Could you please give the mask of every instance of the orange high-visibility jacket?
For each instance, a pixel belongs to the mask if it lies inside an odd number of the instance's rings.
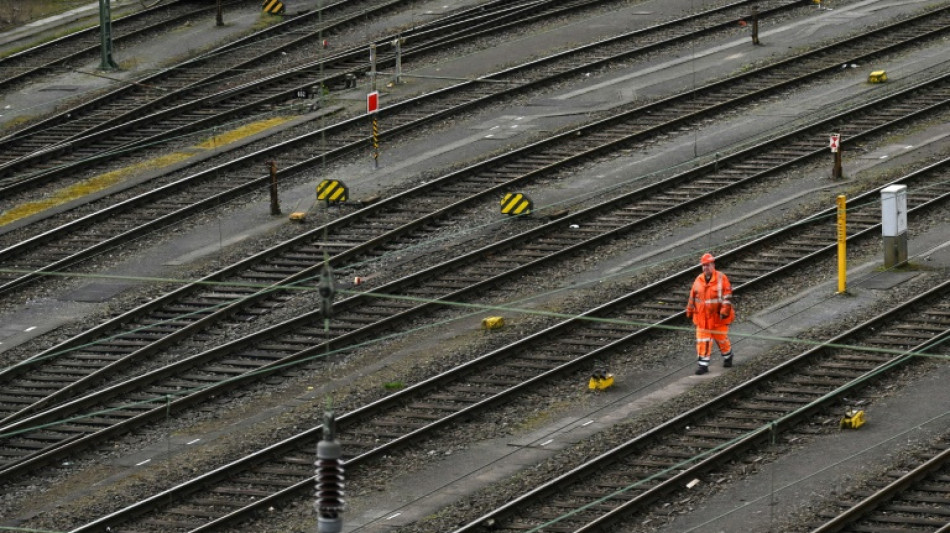
[[[692,286],[687,307],[687,314],[691,315],[693,322],[697,327],[705,329],[718,329],[731,324],[735,316],[731,301],[732,295],[731,285],[726,275],[715,269],[707,283],[704,274],[699,274]],[[721,309],[725,309],[728,313],[725,319],[720,316]]]

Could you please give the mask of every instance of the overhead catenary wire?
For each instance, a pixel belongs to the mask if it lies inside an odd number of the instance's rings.
[[[306,286],[305,284],[313,280],[302,280],[294,285],[293,289],[306,290],[312,290],[312,288]],[[290,290],[292,288],[287,286],[274,286],[266,285],[268,286],[261,285],[260,288],[268,290]],[[164,282],[177,283],[183,283],[187,281],[183,280],[160,280]],[[51,272],[45,275],[53,276],[58,275],[73,275],[66,273],[57,273]],[[617,276],[621,276],[630,272],[630,270],[623,270],[614,275]],[[609,277],[598,280],[603,281],[610,278]],[[135,279],[133,278],[125,278],[128,279]],[[116,335],[122,335],[120,333]],[[302,283],[303,287],[300,286]]]
[[[434,303],[448,307],[471,311],[467,315],[387,335],[349,346],[328,351],[323,354],[305,358],[260,372],[251,372],[247,374],[267,373],[308,363],[316,359],[321,359],[333,354],[346,352],[366,347],[383,341],[401,337],[430,328],[438,328],[455,321],[484,313],[484,311],[514,313],[563,320],[572,320],[576,319],[593,322],[629,325],[672,331],[692,331],[693,327],[645,323],[634,321],[593,317],[583,317],[576,313],[561,313],[530,308],[521,308],[508,305],[498,306],[439,300],[430,300],[413,297],[389,295],[377,293],[364,293],[359,291],[341,290],[341,293],[361,294],[382,299],[393,299],[423,303]],[[764,335],[758,332],[749,334],[734,332],[735,336],[742,338],[751,338],[783,343],[789,343],[847,349],[872,353],[893,354],[901,354],[905,351],[861,346],[826,343],[818,340],[772,335]],[[229,378],[213,383],[206,384],[203,388],[233,381],[240,378]],[[137,403],[142,404],[165,401],[166,395]],[[181,390],[177,395],[186,395],[201,389]],[[918,354],[926,357],[945,358],[940,355]],[[1,438],[30,430],[25,429],[9,435],[0,435]],[[78,420],[83,417],[72,417],[68,421]],[[105,410],[86,416],[96,416]]]
[[[267,291],[312,291],[318,287],[306,285],[310,283],[319,282],[319,276],[300,280],[291,285],[280,285],[207,281],[183,279],[86,274],[66,271],[38,273],[42,276],[53,277],[73,277],[99,279],[114,279],[130,281],[145,281],[153,283],[174,284],[182,285],[192,283],[202,285],[227,287],[231,284],[235,287],[256,288]],[[658,266],[655,264],[641,263],[607,276],[600,277],[587,283],[598,283],[621,277],[627,276],[640,269]],[[687,251],[669,260],[685,259],[702,252],[698,249],[690,249],[686,246],[681,247]],[[587,284],[543,292],[534,297],[548,296],[566,290],[575,290]],[[750,240],[769,232],[765,231],[721,244],[728,245]],[[26,274],[32,272],[13,269],[0,269],[0,272]],[[341,291],[341,294],[362,294],[362,291]],[[802,221],[795,222],[789,225],[793,226],[815,219],[809,218]],[[226,305],[230,302],[207,307],[206,310]],[[121,336],[123,332],[119,332],[109,338]],[[237,300],[253,297],[248,295]],[[374,293],[373,297],[379,297],[379,293]],[[171,322],[177,318],[166,319]],[[61,354],[57,352],[49,357]],[[452,303],[439,301],[448,305]],[[201,313],[201,309],[193,313]]]

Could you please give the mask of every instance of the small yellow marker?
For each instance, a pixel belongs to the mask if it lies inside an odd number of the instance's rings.
[[[863,410],[858,410],[848,409],[840,422],[840,428],[845,428],[856,429],[865,424],[865,414]]]
[[[482,320],[482,328],[486,330],[501,329],[504,325],[504,321],[503,317],[497,316],[492,317],[487,317]]]
[[[604,390],[610,387],[614,384],[614,375],[602,369],[594,371],[588,383],[590,390]]]

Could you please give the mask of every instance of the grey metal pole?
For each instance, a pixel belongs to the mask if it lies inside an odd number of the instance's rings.
[[[377,81],[376,58],[376,43],[370,43],[370,68],[371,88],[372,92],[377,90]]]
[[[101,46],[101,61],[100,70],[116,70],[119,68],[112,58],[111,14],[110,9],[110,0],[99,0],[100,10],[100,24]]]

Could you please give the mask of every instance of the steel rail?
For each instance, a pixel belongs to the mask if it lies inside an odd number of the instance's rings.
[[[90,109],[106,105],[119,111],[118,115],[102,119],[97,116],[94,127],[73,119],[66,124],[82,125],[84,130],[65,135],[58,133],[54,142],[43,142],[43,148],[0,164],[0,175],[17,175],[5,179],[0,191],[8,194],[55,179],[72,175],[77,170],[94,166],[103,158],[129,155],[160,142],[236,118],[251,116],[273,104],[295,98],[299,91],[308,91],[315,86],[333,87],[341,84],[347,75],[367,72],[370,68],[364,47],[355,47],[309,63],[235,87],[220,89],[220,84],[238,72],[257,69],[278,50],[267,49],[266,53],[167,91],[158,98],[151,98],[149,92],[138,87],[129,87],[83,105],[83,113],[88,114]],[[407,61],[438,46],[501,30],[513,24],[522,24],[559,15],[564,11],[610,0],[575,0],[567,5],[549,0],[535,0],[525,5],[508,0],[495,1],[428,21],[408,33],[419,43],[402,48],[402,58]],[[395,64],[394,41],[400,35],[395,34],[376,41],[378,67]],[[181,71],[197,71],[196,62],[207,62],[203,56],[139,83],[154,86]],[[355,12],[351,17],[332,21],[321,32],[344,27],[365,17],[365,12]],[[140,99],[143,93],[148,101],[127,111],[128,105],[120,96]],[[306,46],[306,41],[318,39],[318,32],[310,32],[294,41],[294,47]],[[0,145],[9,154],[17,149],[12,140]],[[386,13],[391,6],[386,4],[375,9],[380,13]],[[43,135],[50,135],[50,130],[37,127]],[[244,51],[239,48],[228,48],[237,55]],[[38,141],[30,139],[28,146],[35,146]],[[25,173],[31,164],[35,170]],[[205,94],[211,88],[217,92]]]
[[[361,117],[356,117],[224,164],[164,186],[155,186],[131,199],[109,199],[106,208],[32,237],[18,237],[17,243],[0,250],[0,261],[10,261],[18,255],[45,248],[45,244],[56,238],[63,232],[74,231],[100,221],[113,220],[122,213],[139,212],[142,206],[155,203],[187,185],[188,181],[214,180],[217,175],[228,174],[230,182],[238,169],[252,168],[259,160],[292,160],[291,171],[283,169],[277,173],[280,178],[304,170],[328,157],[337,157],[363,146],[366,141],[365,134],[352,134],[364,130]],[[636,39],[641,35],[658,33],[681,23],[688,24],[699,18],[706,19],[720,10],[713,10],[648,29],[558,54],[490,75],[494,78],[519,79],[529,70],[545,64],[548,69],[553,64],[556,71],[554,75],[535,76],[533,80],[514,82],[515,87],[486,94],[476,89],[474,96],[463,103],[457,102],[456,91],[472,90],[476,82],[465,83],[387,107],[387,120],[399,120],[399,113],[411,115],[383,133],[382,139],[398,136],[432,120],[499,98],[551,83],[583,68],[590,68],[627,58],[633,54],[645,52],[684,39],[683,35],[659,41],[630,52],[604,56],[596,51],[624,39]],[[129,238],[163,227],[190,214],[247,194],[266,185],[270,176],[253,178],[244,184],[210,196],[186,209],[176,210],[168,216],[152,216],[150,221],[142,224],[141,217],[135,215],[134,231],[124,235]],[[100,237],[95,244],[60,261],[51,262],[44,268],[34,264],[30,269],[38,273],[64,267],[117,245],[124,237],[110,238],[97,231]],[[430,101],[453,100],[448,107],[420,119],[412,112]],[[353,139],[342,146],[331,148],[308,146],[325,136]],[[27,276],[0,284],[0,292],[8,291],[30,281],[32,277]],[[296,154],[308,153],[314,149],[319,155],[301,162]],[[577,63],[576,57],[591,54],[597,57],[593,62]],[[732,23],[726,22],[704,30],[723,29]],[[557,67],[557,63],[567,63],[568,67]]]
[[[256,44],[269,41],[268,51],[280,51],[285,48],[295,46],[301,38],[295,34],[325,16],[329,17],[338,11],[345,12],[354,8],[365,16],[377,10],[387,10],[400,4],[403,0],[340,0],[326,4],[321,12],[311,12],[285,21],[228,43],[178,65],[173,69],[146,76],[136,81],[141,85],[170,85],[172,76],[182,74],[181,67],[194,68],[201,64],[210,62],[221,63],[226,53],[250,49]],[[77,119],[95,111],[99,107],[109,107],[110,103],[121,99],[123,94],[134,92],[135,86],[125,86],[92,101],[74,107],[38,123],[31,125],[1,139],[0,146],[21,136],[43,131]],[[192,76],[186,72],[184,78],[187,85],[194,81]],[[278,37],[286,37],[289,41],[275,43]],[[368,4],[377,8],[359,8],[363,4]],[[255,54],[260,60],[263,54]],[[226,64],[224,68],[232,66]]]
[[[64,67],[64,64],[75,60],[86,59],[100,53],[102,43],[98,23],[94,26],[80,30],[9,55],[0,59],[0,73],[5,73],[0,78],[0,90],[9,90],[13,85]],[[132,40],[202,14],[215,12],[216,7],[208,5],[195,8],[194,2],[187,0],[178,0],[164,5],[154,6],[112,20],[112,42],[117,44]],[[250,0],[230,0],[223,5],[227,7],[247,2]],[[164,16],[164,19],[155,24],[148,21],[156,15]],[[180,8],[183,12],[177,13]]]
[[[751,278],[749,282],[744,283],[738,290],[748,290],[750,282],[759,283],[771,276],[779,275],[787,270],[809,262],[816,258],[817,254],[826,253],[835,249],[835,244],[830,242],[823,247],[795,261],[789,261],[784,258],[781,262],[784,266],[773,270],[768,276],[759,276],[756,278]],[[545,379],[551,375],[564,372],[565,370],[575,366],[584,360],[588,360],[592,357],[599,357],[620,345],[629,343],[644,332],[639,332],[635,334],[614,343],[604,349],[595,351],[580,359],[569,364],[566,364],[539,377],[523,380],[523,385],[526,386],[540,379]],[[201,396],[214,395],[220,395],[227,389],[234,385],[234,383],[229,383],[217,388],[213,387],[195,396],[178,400],[171,405],[155,409],[147,416],[154,420],[156,416],[163,416],[167,414],[167,410],[177,411],[196,400]],[[663,286],[655,292],[659,294],[670,294],[670,289],[666,287],[685,286],[694,273],[690,269],[678,275],[657,284]],[[758,240],[750,244],[744,248],[759,252],[765,248],[765,243],[780,237],[775,236],[796,232],[801,229],[801,226],[794,226],[794,227],[784,230],[772,236],[768,236]],[[127,424],[123,424],[124,428],[112,428],[97,435],[88,437],[91,439],[100,439],[109,437],[128,430],[132,425],[144,422],[146,417],[137,420],[131,421]],[[720,256],[721,260],[727,264],[732,261],[730,268],[735,269],[737,273],[743,271],[738,266],[737,259],[733,258],[740,252],[731,252]],[[552,328],[523,341],[517,344],[528,345],[537,342],[537,339],[550,336],[556,333],[556,329]],[[873,235],[877,225],[871,225],[860,232],[852,235],[851,239]],[[911,212],[915,213],[920,209],[930,205],[939,200],[934,199],[918,204],[915,202],[911,202]],[[133,383],[128,383],[116,388],[125,388],[131,390],[142,390],[146,385],[141,381]],[[864,196],[852,199],[852,202],[859,204],[868,203],[868,198],[877,193],[877,190],[864,194]],[[679,317],[682,313],[679,305],[675,305],[676,311],[670,316],[664,319],[659,320],[656,324],[664,323]],[[834,210],[830,210],[816,214],[808,219],[813,221],[827,219],[829,212]],[[941,164],[930,167],[917,174],[938,171],[940,167],[947,166],[947,161]],[[583,317],[566,322],[563,328],[568,324],[596,314],[600,310],[596,310],[581,316]],[[396,396],[387,401],[399,402],[402,397]],[[499,358],[506,361],[512,357],[509,355],[505,355]],[[319,349],[315,348],[304,355],[311,355]],[[23,465],[17,469],[36,465],[35,463]],[[646,299],[656,302],[657,297],[651,296]],[[290,360],[279,362],[280,365],[286,365]],[[82,444],[88,445],[89,439]],[[460,368],[458,372],[464,372],[464,369]],[[946,191],[943,196],[944,199],[948,193]],[[834,239],[830,235],[829,240]],[[912,176],[906,179],[911,180]],[[633,306],[638,307],[639,303]],[[486,401],[486,405],[490,403]],[[32,460],[37,458],[29,458]]]
[[[108,526],[113,527],[152,510],[183,502],[187,497],[262,465],[272,457],[289,456],[308,448],[312,448],[319,436],[319,426],[280,442],[111,514],[72,530],[73,533],[96,531]],[[821,346],[813,349],[712,400],[704,406],[692,410],[624,445],[625,448],[655,438],[658,433],[692,424],[692,420],[703,413],[716,412],[711,407],[757,388],[759,384],[786,373],[804,361],[815,358],[825,347]],[[258,510],[281,504],[289,498],[313,491],[313,476],[307,476],[298,482],[284,489],[276,489],[272,495],[259,497],[256,501],[190,531],[195,532],[216,530],[246,518]],[[945,298],[950,288],[949,281],[897,308],[883,314],[829,341],[826,346],[844,345],[849,343],[849,337],[867,329],[879,328],[894,316],[921,305],[920,303],[938,294]],[[779,425],[784,426],[796,422],[792,417],[785,417],[747,436],[743,441],[723,450],[726,455],[739,452],[741,447],[770,434]],[[553,486],[561,480],[578,476],[584,468],[596,470],[612,459],[608,453],[531,492],[531,496],[551,491]],[[399,442],[393,441],[347,461],[348,468],[357,468],[381,454],[391,452],[394,445],[404,445],[411,435],[407,435]],[[696,471],[712,467],[713,459],[707,459],[698,464],[695,469],[676,476],[650,492],[651,497],[663,490],[684,485],[681,481],[696,475]],[[863,382],[875,371],[870,371],[850,384],[843,385],[802,411],[802,415],[809,413],[851,390],[854,383]],[[469,531],[496,518],[498,513],[490,513],[457,531]],[[899,356],[888,364],[891,368],[915,357],[913,353],[909,356]],[[499,509],[515,508],[526,503],[527,497],[522,497]],[[473,408],[497,404],[499,398],[491,398],[471,407]],[[358,415],[353,413],[337,418],[340,425]],[[545,375],[531,380],[531,386],[539,380],[550,376]],[[933,338],[950,335],[949,329]],[[420,383],[412,388],[425,388],[428,384]],[[530,385],[526,383],[514,387],[520,390]],[[463,414],[471,416],[472,412],[467,408]],[[381,401],[394,402],[393,397]],[[500,524],[494,519],[492,528]],[[421,429],[411,436],[423,433]],[[924,345],[932,345],[932,340]]]
[[[866,332],[873,332],[904,315],[927,310],[927,301],[941,299],[945,301],[950,293],[949,280],[897,307],[879,315],[779,365],[699,406],[692,409],[582,464],[456,529],[452,533],[469,533],[504,530],[510,516],[526,510],[527,506],[546,500],[570,486],[644,449],[664,435],[682,434],[684,427],[690,427],[737,402],[739,398],[755,396],[757,389],[768,388],[768,383],[778,383],[798,368],[831,352],[852,348],[859,351],[861,347],[860,341],[856,344],[855,337]],[[582,525],[573,522],[570,529],[579,533],[601,531],[638,510],[644,509],[670,494],[683,490],[689,481],[770,438],[799,424],[817,412],[826,408],[855,390],[926,353],[950,337],[950,327],[932,333],[927,340],[900,353],[789,413],[762,424],[738,438],[680,461],[671,468],[668,476],[655,475],[637,481],[646,487],[641,493],[629,498],[622,494],[636,486],[635,481],[611,495],[627,500],[617,505],[613,497],[608,505],[606,491],[600,491],[605,497],[601,502],[613,508],[601,514]],[[514,528],[520,530],[526,525],[522,522]],[[566,510],[561,517],[572,514]]]
[[[180,329],[174,334],[165,338],[168,340],[161,340],[147,348],[136,351],[141,355],[152,353],[161,346],[176,340],[189,329],[193,329],[198,326],[192,325]],[[37,405],[46,404],[54,398],[63,398],[76,391],[81,383],[94,381],[97,373],[91,375],[80,382],[78,382],[64,388]],[[14,372],[23,372],[29,365],[37,363],[46,363],[45,359],[46,355],[62,350],[70,344],[66,344],[48,351],[13,369]],[[93,334],[80,336],[78,341],[74,339],[73,346],[83,344],[90,342],[98,335],[97,331],[102,330],[101,333],[105,333],[116,327],[105,325],[92,330]],[[303,271],[297,275],[283,281],[286,284],[296,283],[311,276],[321,268],[318,264],[316,267]],[[788,142],[784,136],[764,145],[754,148],[746,153],[752,153],[757,150],[761,151],[763,147],[769,145],[773,146]],[[642,195],[647,195],[664,186],[655,186],[654,188],[638,192]],[[149,309],[162,303],[158,299],[140,309]],[[107,367],[110,371],[118,367],[118,364],[111,364]],[[720,160],[716,165],[722,164],[723,165],[728,164],[729,160]],[[857,131],[851,136],[854,141],[859,139]],[[262,291],[259,296],[263,297],[267,295],[267,291]],[[828,121],[839,120],[841,117],[834,117]],[[420,225],[426,221],[420,220],[415,223]],[[454,210],[454,206],[449,206],[446,210]],[[129,361],[133,358],[127,357],[122,361]],[[738,160],[742,155],[732,156]],[[8,369],[4,374],[10,374],[11,369]],[[378,244],[374,241],[368,244],[372,245]],[[340,255],[351,257],[348,253]],[[925,110],[918,113],[925,113],[930,112]],[[902,99],[892,96],[891,99]],[[6,421],[9,422],[12,418],[8,417]],[[664,185],[669,188],[669,182]],[[413,228],[403,228],[407,231]],[[886,125],[877,127],[880,128],[886,127]],[[202,323],[200,319],[196,324]],[[821,124],[827,124],[832,122],[826,122]],[[814,126],[820,128],[822,125]],[[28,411],[24,411],[20,413],[23,414]],[[388,238],[381,240],[390,240]],[[98,372],[106,371],[104,369]],[[117,320],[124,318],[120,317]],[[706,168],[709,169],[711,165]]]
[[[911,470],[893,480],[867,497],[862,499],[822,525],[814,529],[809,533],[836,533],[844,530],[870,518],[871,514],[909,490],[913,490],[923,481],[942,471],[946,471],[946,466],[950,460],[950,447],[946,447],[946,441],[942,441],[943,451],[934,455]],[[945,520],[947,516],[937,507],[933,511]],[[945,522],[944,530],[950,527],[950,523]]]
[[[269,177],[261,177],[251,182],[197,204],[189,210],[176,211],[176,216],[182,217],[199,209],[263,186]],[[111,239],[102,242],[65,260],[52,263],[46,268],[33,266],[31,270],[41,273],[52,268],[62,269],[67,265],[91,256],[115,244]],[[18,245],[10,247],[0,252],[0,256],[9,257],[21,250],[42,248],[42,244],[54,236],[54,232],[47,232],[40,236],[23,240]],[[276,150],[257,153],[253,157],[259,159],[281,155],[293,158],[290,152],[299,151],[300,143],[320,135],[311,135],[299,138],[295,141],[281,144],[284,153],[276,153]],[[140,198],[133,202],[121,203],[113,210],[102,211],[98,214],[83,219],[83,223],[88,223],[105,218],[111,218],[119,208],[129,209],[133,206],[138,206],[145,198]],[[250,166],[250,156],[225,167],[218,167],[204,174],[205,176],[221,171],[234,170],[241,166],[246,167]],[[310,160],[293,164],[283,175],[304,170],[307,166],[321,160],[322,155]],[[26,276],[0,286],[0,291],[27,282],[34,276]],[[674,100],[667,100],[655,105],[645,107],[639,110],[644,113],[672,104]],[[137,219],[135,230],[127,235],[131,237],[140,234],[148,228]],[[160,228],[169,223],[168,219],[163,218],[153,222],[155,227]],[[405,128],[398,126],[391,131],[393,135],[402,133]],[[692,93],[691,97],[695,98],[698,93]],[[802,80],[795,80],[791,83],[798,83]],[[418,102],[415,98],[411,103]],[[360,137],[360,142],[366,140]]]

